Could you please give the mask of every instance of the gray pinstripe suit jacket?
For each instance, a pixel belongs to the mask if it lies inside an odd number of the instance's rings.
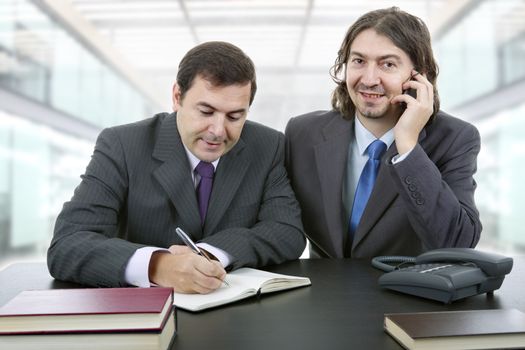
[[[299,207],[289,183],[284,166],[284,138],[282,133],[249,121],[245,124],[240,139],[233,149],[221,158],[217,168],[205,225],[201,227],[197,201],[188,160],[176,126],[176,114],[162,113],[144,121],[103,130],[98,138],[92,158],[71,200],[65,204],[56,222],[54,236],[48,251],[48,268],[53,277],[92,286],[125,286],[124,273],[127,262],[136,249],[146,246],[168,247],[173,244],[183,244],[173,230],[179,225],[197,241],[202,241],[224,250],[234,257],[232,269],[244,266],[258,267],[298,258],[304,249],[305,243]]]
[[[343,186],[346,170],[349,145],[354,139],[354,121],[346,120],[336,111],[318,111],[290,119],[286,129],[286,164],[291,183],[302,209],[304,229],[311,243],[311,257],[372,257],[380,255],[417,255],[426,250],[444,247],[474,247],[480,238],[481,224],[474,200],[476,161],[480,148],[480,135],[474,126],[440,111],[432,123],[428,124],[419,135],[419,142],[406,159],[396,165],[391,164],[391,158],[398,153],[395,143],[387,150],[382,159],[375,185],[351,244],[347,244],[349,211],[343,204]]]

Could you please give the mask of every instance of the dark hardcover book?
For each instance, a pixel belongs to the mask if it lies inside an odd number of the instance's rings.
[[[171,288],[102,288],[100,289],[67,289],[23,291],[0,309],[0,348],[19,349],[64,349],[77,348],[83,343],[87,348],[106,349],[167,349],[176,334],[176,318]]]
[[[438,312],[400,313],[385,314],[384,329],[406,349],[502,349],[525,348],[525,313],[515,309],[498,309],[496,310],[446,311]]]

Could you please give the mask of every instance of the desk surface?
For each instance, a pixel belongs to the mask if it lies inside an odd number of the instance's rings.
[[[198,313],[178,311],[178,334],[173,347],[178,350],[193,349],[354,349],[402,349],[399,345],[383,331],[383,313],[481,309],[517,308],[525,312],[525,299],[523,292],[525,285],[525,257],[516,257],[512,271],[504,281],[502,287],[492,295],[479,295],[447,305],[381,289],[377,286],[377,279],[383,273],[371,267],[369,261],[359,260],[301,260],[271,267],[267,269],[279,273],[311,277],[312,286],[248,299],[232,304]],[[19,263],[10,266],[0,272],[0,305],[4,304],[20,291],[30,289],[75,288],[79,285],[52,280],[44,263]]]

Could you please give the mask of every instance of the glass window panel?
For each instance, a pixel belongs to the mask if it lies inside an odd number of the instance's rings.
[[[29,245],[37,245],[47,241],[50,224],[47,215],[48,211],[49,181],[49,150],[48,145],[39,127],[27,124],[23,129],[18,128],[14,129],[13,138],[13,146],[16,156],[13,160],[12,169],[12,196],[11,238],[10,242],[11,248],[19,248]]]
[[[94,58],[92,54],[82,49],[80,57],[80,80],[79,84],[80,110],[76,113],[79,115],[85,120],[95,125],[101,125],[102,117],[101,104],[100,104],[102,91],[101,87],[102,83],[101,76],[101,64],[99,60]]]
[[[501,51],[502,51],[503,79],[505,84],[509,84],[515,81],[525,78],[525,32],[520,35],[502,46]]]
[[[13,48],[13,38],[15,22],[15,0],[5,0],[0,3],[0,46],[3,46],[4,48],[12,50]]]
[[[52,78],[51,83],[51,99],[52,105],[59,109],[76,116],[80,108],[80,58],[81,50],[79,44],[72,39],[67,33],[61,31],[56,34],[55,42]]]
[[[3,253],[7,251],[9,246],[10,224],[11,212],[11,161],[12,157],[11,144],[11,129],[9,124],[7,121],[7,115],[6,115],[0,111],[0,253]]]
[[[525,236],[521,233],[523,224],[521,207],[525,193],[525,183],[521,180],[525,172],[525,142],[523,138],[523,130],[525,130],[525,104],[517,107],[500,112],[476,124],[481,134],[483,145],[478,160],[478,171],[475,177],[478,185],[476,192],[476,200],[484,228],[480,241],[480,245],[498,250],[507,250],[510,246],[514,249],[525,248]]]

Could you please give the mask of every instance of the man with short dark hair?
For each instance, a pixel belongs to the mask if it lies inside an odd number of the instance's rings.
[[[92,158],[72,199],[66,203],[57,219],[54,236],[48,251],[48,267],[53,277],[87,285],[112,287],[133,285],[147,287],[152,284],[171,287],[177,292],[192,293],[208,293],[220,287],[227,269],[235,269],[242,266],[258,267],[298,258],[304,249],[305,243],[298,205],[290,186],[283,163],[284,136],[280,132],[245,120],[256,91],[255,70],[251,59],[235,46],[224,42],[208,42],[191,49],[181,61],[173,91],[173,114],[162,113],[140,122],[104,129],[98,138]],[[176,234],[175,227],[183,228],[211,260],[192,252]]]
[[[311,257],[371,257],[379,255],[415,255],[427,250],[443,247],[474,247],[480,238],[481,224],[474,200],[476,162],[480,147],[479,133],[474,127],[439,110],[439,99],[436,84],[438,68],[432,53],[430,34],[422,20],[394,7],[370,12],[359,18],[349,29],[340,48],[332,73],[337,86],[333,94],[332,111],[318,111],[290,119],[286,129],[285,161],[292,185],[302,210],[305,232],[311,244]]]

